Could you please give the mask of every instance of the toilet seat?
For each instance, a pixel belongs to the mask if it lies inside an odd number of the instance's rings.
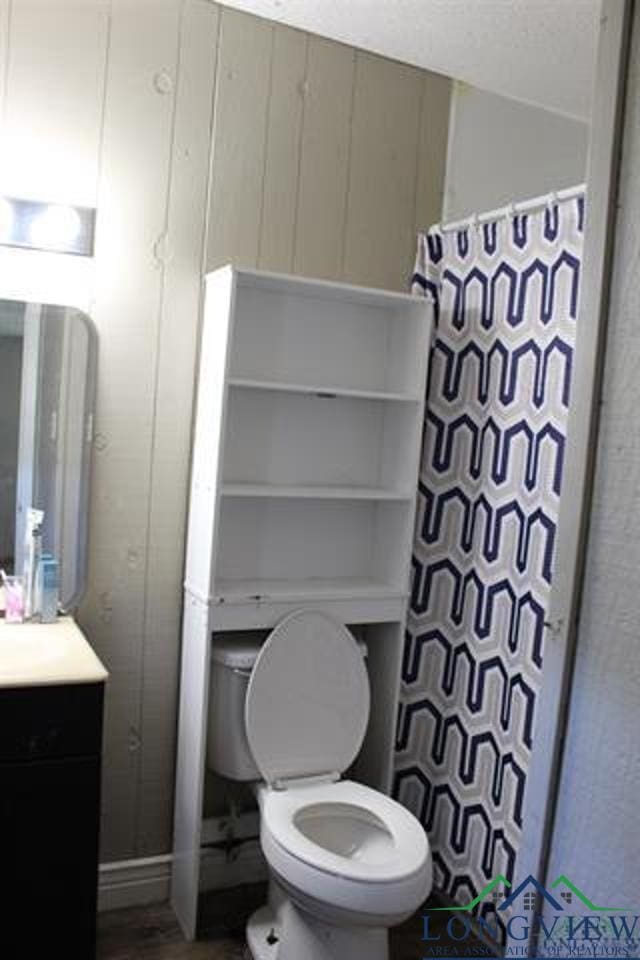
[[[384,794],[352,781],[339,781],[334,783],[318,784],[279,791],[265,790],[262,802],[262,824],[274,842],[290,855],[320,871],[336,876],[373,883],[386,883],[406,878],[422,871],[429,856],[429,845],[423,829],[414,816],[401,805]],[[363,825],[359,846],[348,855],[338,852],[331,836],[332,826],[340,833],[339,818],[343,816],[350,821],[359,820]],[[304,830],[313,817],[317,818],[320,831],[315,840]],[[367,846],[367,826],[373,843]]]
[[[353,635],[344,625],[321,611],[299,610],[285,617],[272,631],[261,648],[251,672],[245,703],[245,726],[248,740],[256,765],[266,783],[280,786],[288,781],[319,776],[336,779],[355,759],[363,742],[369,720],[370,696],[368,676],[361,652]]]

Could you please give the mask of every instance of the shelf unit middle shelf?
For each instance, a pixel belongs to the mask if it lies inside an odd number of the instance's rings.
[[[266,498],[330,500],[400,501],[411,502],[414,496],[413,492],[360,486],[303,485],[226,483],[221,488],[222,496],[230,498]]]
[[[229,387],[233,389],[259,391],[269,393],[297,394],[322,398],[343,398],[355,400],[416,404],[421,402],[421,397],[408,393],[350,388],[336,385],[301,383],[232,377],[228,381]]]

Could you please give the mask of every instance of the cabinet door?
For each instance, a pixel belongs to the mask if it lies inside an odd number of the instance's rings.
[[[29,958],[59,950],[66,959],[92,960],[95,950],[100,770],[99,757],[0,765],[0,953],[10,946],[17,956]]]

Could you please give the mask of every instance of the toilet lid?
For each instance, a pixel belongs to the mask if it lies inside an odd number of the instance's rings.
[[[256,765],[265,781],[272,784],[280,780],[343,772],[355,758],[362,744],[368,722],[370,699],[368,676],[362,654],[353,636],[347,628],[324,613],[304,610],[289,615],[275,627],[260,650],[250,678],[245,705],[246,732]]]

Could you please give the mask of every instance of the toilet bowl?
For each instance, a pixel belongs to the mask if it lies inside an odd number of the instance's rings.
[[[366,926],[375,925],[390,926],[401,922],[421,905],[431,889],[431,861],[426,835],[416,819],[402,806],[379,792],[351,781],[340,781],[332,784],[320,784],[279,792],[264,788],[261,792],[261,845],[268,863],[282,885],[304,909],[313,904],[314,912],[330,921],[334,920]]]
[[[369,683],[361,651],[348,629],[320,611],[299,611],[285,618],[266,639],[251,670],[245,702],[245,732],[251,756],[263,780],[257,789],[260,812],[260,841],[270,872],[269,902],[249,919],[247,942],[255,960],[388,960],[388,928],[408,918],[429,895],[432,881],[431,854],[426,834],[416,818],[398,803],[374,789],[340,777],[359,753],[369,719]],[[210,765],[221,767],[225,761],[209,754]]]

